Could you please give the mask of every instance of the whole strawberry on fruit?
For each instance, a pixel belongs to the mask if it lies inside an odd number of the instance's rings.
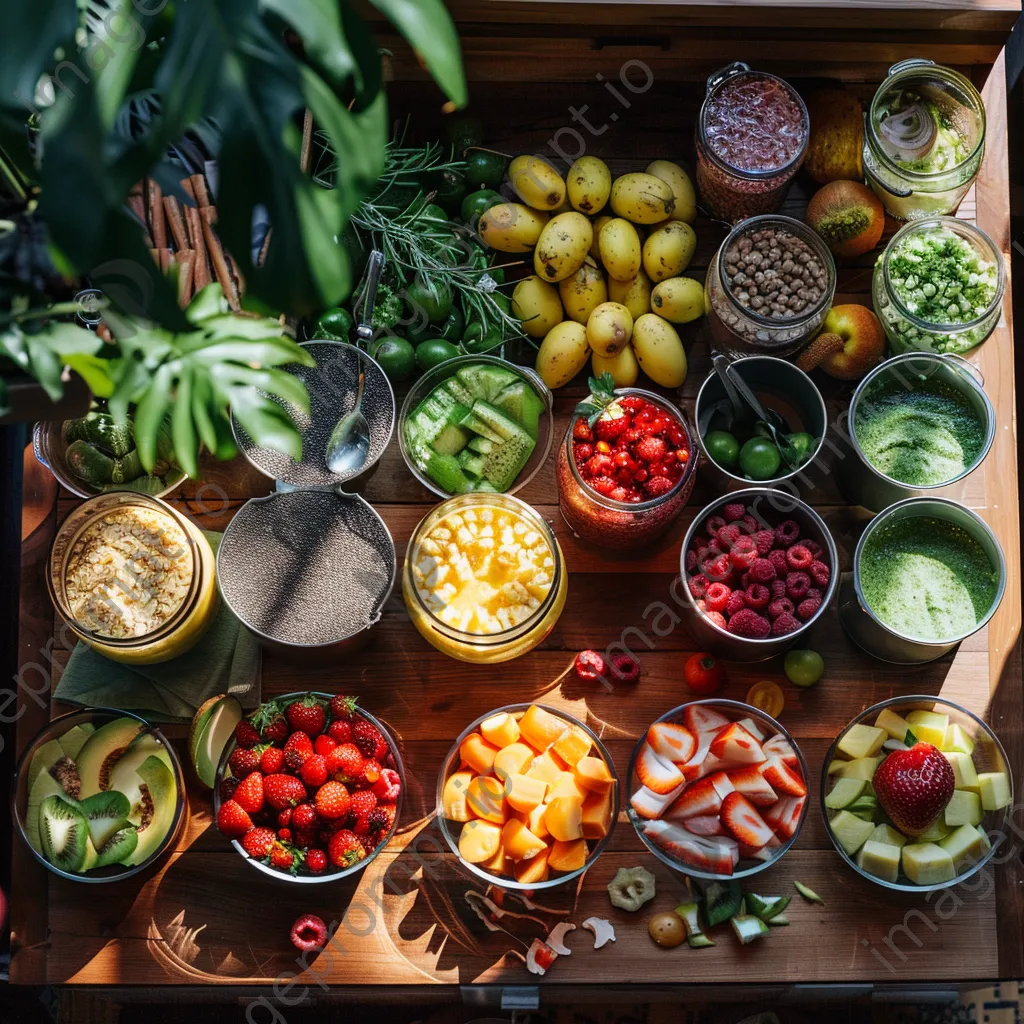
[[[949,760],[932,744],[918,741],[911,749],[892,751],[880,764],[871,781],[880,804],[897,829],[910,836],[920,835],[927,830],[949,803],[955,788],[955,775]]]
[[[319,699],[311,694],[289,704],[286,708],[285,715],[289,726],[294,730],[302,731],[312,738],[324,731],[326,723],[326,714],[323,705]]]
[[[306,800],[307,794],[306,788],[298,778],[285,774],[277,774],[265,777],[263,781],[264,795],[267,803],[275,810],[282,810],[287,807],[293,807]]]
[[[228,800],[221,805],[218,814],[218,826],[222,834],[230,838],[240,837],[246,834],[253,826],[252,820],[247,812],[234,800]]]
[[[333,719],[344,721],[348,721],[352,719],[355,713],[358,699],[356,696],[342,695],[339,694],[332,697],[329,703],[329,708]]]
[[[359,838],[351,830],[343,829],[332,834],[329,844],[328,851],[329,858],[334,867],[343,868],[351,866],[366,856],[366,852]]]

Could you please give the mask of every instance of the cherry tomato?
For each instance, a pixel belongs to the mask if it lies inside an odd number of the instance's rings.
[[[687,685],[693,692],[702,695],[710,695],[716,693],[724,680],[724,670],[716,658],[710,653],[703,652],[692,655],[688,658],[684,666],[684,678]]]
[[[783,692],[777,683],[767,680],[760,680],[751,687],[747,694],[746,702],[774,718],[778,716],[784,708],[785,700]]]

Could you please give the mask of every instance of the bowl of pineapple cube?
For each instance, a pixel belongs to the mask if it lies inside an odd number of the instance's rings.
[[[959,883],[982,869],[1005,838],[1008,817],[1013,804],[1013,782],[1003,745],[984,721],[962,706],[934,697],[917,695],[892,698],[865,709],[841,732],[827,753],[821,784],[821,802],[829,836],[840,856],[863,877],[887,888],[908,892],[938,890]]]
[[[437,816],[446,841],[467,870],[486,881],[508,889],[545,889],[567,883],[591,867],[607,844],[620,809],[619,783],[610,754],[593,731],[571,715],[553,707],[526,703],[505,706],[478,718],[463,731],[448,754],[437,785]]]

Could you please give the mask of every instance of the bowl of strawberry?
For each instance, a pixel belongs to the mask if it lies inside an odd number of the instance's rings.
[[[386,846],[396,829],[404,783],[404,770],[398,747],[384,724],[357,705],[356,697],[311,692],[290,694],[265,703],[239,722],[220,759],[214,793],[214,812],[220,831],[252,866],[266,874],[292,882],[313,883],[336,880],[364,869]]]
[[[696,516],[684,539],[681,554],[681,574],[686,583],[683,608],[689,613],[689,629],[697,645],[727,659],[748,662],[764,660],[788,649],[820,618],[834,596],[839,581],[837,548],[825,523],[809,505],[785,492],[764,488],[751,488],[732,493],[708,505]]]
[[[697,461],[687,423],[680,411],[659,395],[635,388],[616,389],[609,373],[591,381],[591,395],[576,409],[559,452],[556,466],[561,514],[572,530],[582,538],[604,548],[621,550],[642,546],[662,535],[681,513],[693,488]]]
[[[679,706],[655,721],[637,744],[630,763],[628,817],[647,848],[664,863],[677,870],[702,879],[749,878],[779,860],[795,842],[807,813],[807,766],[799,747],[781,724],[752,705],[724,699],[706,699]]]

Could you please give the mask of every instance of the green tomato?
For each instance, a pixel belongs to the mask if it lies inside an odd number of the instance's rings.
[[[456,343],[461,340],[464,331],[465,323],[464,316],[461,309],[457,305],[453,305],[447,316],[440,326],[440,337],[450,342]]]
[[[462,338],[462,345],[468,353],[477,354],[488,352],[502,344],[505,337],[501,323],[490,323],[485,331],[483,325],[480,321],[472,321],[467,325]]]
[[[419,316],[421,310],[432,323],[439,323],[445,320],[452,308],[453,302],[452,291],[446,283],[438,283],[417,275],[406,291],[406,301],[412,313]]]
[[[760,437],[753,437],[744,444],[739,452],[739,466],[745,475],[754,480],[768,480],[776,475],[780,467],[781,457],[777,447],[769,441]]]
[[[459,350],[455,345],[443,339],[437,338],[423,342],[416,350],[416,362],[421,370],[427,371],[440,364],[458,356]]]
[[[462,201],[460,210],[463,221],[475,227],[476,223],[480,216],[494,205],[503,202],[503,197],[497,192],[491,189],[484,189],[468,193]]]
[[[740,448],[736,439],[730,432],[715,430],[706,434],[703,439],[706,451],[713,462],[722,468],[729,470],[735,466],[739,455]]]
[[[391,381],[399,382],[410,379],[416,371],[416,363],[415,352],[412,345],[406,340],[402,338],[385,337],[376,344],[371,354]]]
[[[347,341],[354,325],[353,317],[349,310],[341,307],[334,307],[323,312],[316,322],[314,337],[329,338],[335,338]]]
[[[814,449],[818,440],[808,433],[804,432],[799,432],[787,435],[787,439],[796,450],[798,454],[800,462],[805,461]]]
[[[466,158],[467,168],[466,176],[470,188],[487,189],[497,189],[501,183],[504,176],[508,161],[503,155],[485,150],[475,149],[468,153]]]
[[[815,685],[822,677],[824,670],[824,662],[821,656],[815,651],[803,649],[792,649],[786,653],[784,661],[784,672],[791,683],[801,687],[809,687]]]

